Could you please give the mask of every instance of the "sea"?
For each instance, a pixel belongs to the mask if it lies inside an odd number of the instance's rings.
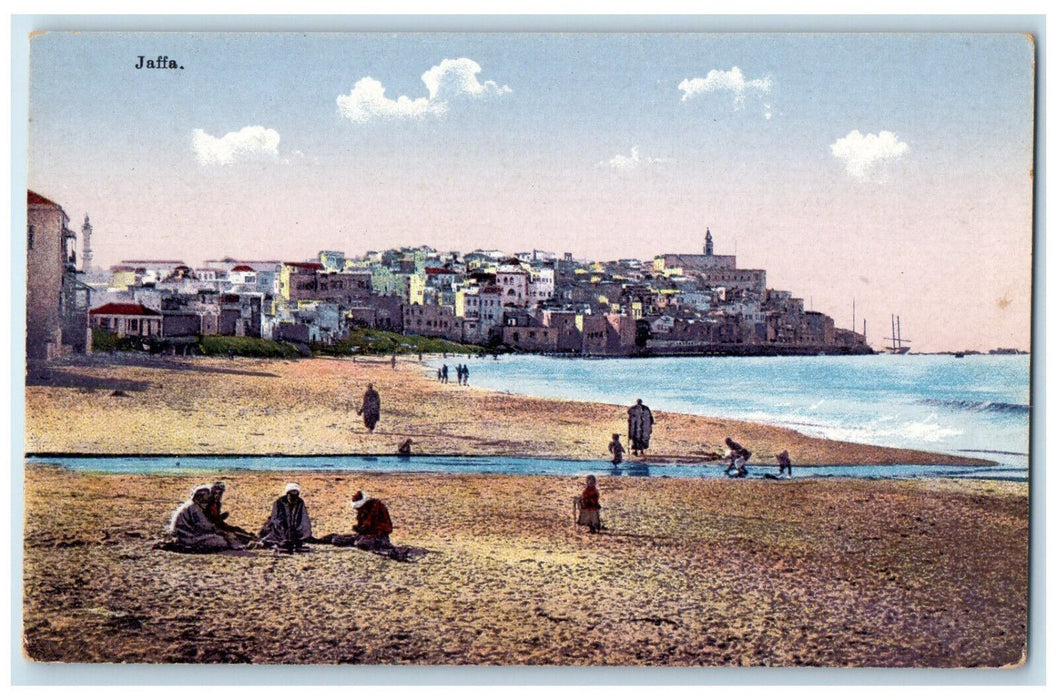
[[[630,405],[640,398],[656,414],[667,411],[745,420],[795,429],[809,436],[894,447],[927,450],[992,460],[1026,477],[1029,464],[1029,430],[1031,418],[1030,355],[914,355],[859,356],[618,358],[592,359],[521,355],[466,359],[442,359],[432,363],[432,374],[440,364],[449,364],[450,381],[455,381],[454,364],[465,364],[469,369],[469,383],[497,391],[558,399],[592,401]]]
[[[794,470],[794,478],[858,477],[873,478],[951,477],[1026,480],[1029,474],[1029,435],[1031,420],[1030,361],[1027,355],[886,355],[843,357],[822,356],[758,358],[710,357],[590,359],[526,355],[503,355],[482,357],[451,356],[429,361],[424,371],[432,378],[443,363],[449,366],[449,383],[456,383],[455,365],[467,365],[471,385],[498,391],[546,398],[630,405],[641,398],[661,422],[666,411],[745,420],[795,429],[809,436],[983,458],[998,463],[992,467],[906,465],[876,466],[831,465]],[[579,475],[590,473],[653,477],[723,478],[722,468],[714,464],[668,465],[629,460],[617,468],[605,461],[556,460],[531,457],[411,457],[355,455],[246,457],[198,455],[194,456],[31,456],[27,462],[58,463],[69,468],[99,472],[156,473],[298,470]],[[777,470],[753,465],[750,474],[758,479]]]

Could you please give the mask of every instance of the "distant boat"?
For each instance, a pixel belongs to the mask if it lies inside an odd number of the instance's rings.
[[[892,314],[892,337],[884,339],[891,341],[892,345],[884,347],[885,353],[903,355],[910,351],[909,340],[902,338],[901,331],[900,317]]]

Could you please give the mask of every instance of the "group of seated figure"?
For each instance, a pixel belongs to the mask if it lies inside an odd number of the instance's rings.
[[[199,553],[265,548],[288,552],[306,551],[309,544],[327,544],[342,547],[355,547],[405,561],[412,555],[423,551],[391,545],[389,537],[393,529],[388,509],[384,503],[359,491],[354,495],[351,504],[356,513],[356,523],[351,534],[331,534],[318,538],[314,537],[306,503],[301,497],[301,487],[295,483],[286,484],[283,495],[274,502],[270,516],[257,535],[227,523],[228,513],[221,511],[225,484],[219,480],[211,485],[203,484],[193,488],[190,500],[180,506],[172,516],[168,541],[159,545],[161,549]]]

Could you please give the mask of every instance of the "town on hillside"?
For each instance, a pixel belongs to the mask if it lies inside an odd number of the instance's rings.
[[[309,260],[250,260],[227,257],[194,267],[181,260],[125,260],[105,271],[93,267],[92,225],[86,213],[79,237],[60,205],[30,190],[27,223],[27,358],[42,359],[90,351],[105,338],[131,338],[145,348],[188,353],[207,336],[237,336],[289,343],[302,348],[339,344],[358,328],[443,339],[500,351],[598,356],[872,354],[864,335],[836,327],[831,316],[804,309],[804,301],[788,291],[767,288],[766,270],[738,268],[735,255],[715,255],[712,233],[706,229],[701,254],[664,253],[649,260],[586,261],[538,250],[510,254],[494,250],[438,251],[426,246],[367,252],[359,257],[325,249]]]

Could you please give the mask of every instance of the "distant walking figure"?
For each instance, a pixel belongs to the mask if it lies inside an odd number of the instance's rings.
[[[628,409],[628,435],[633,455],[642,455],[649,446],[654,420],[653,414],[647,406],[643,404],[641,399],[638,399],[635,405]]]
[[[468,385],[469,367],[463,364],[462,375],[462,383],[465,387]]]
[[[396,357],[394,354],[391,358],[391,368],[394,369],[396,368]]]
[[[586,486],[578,500],[579,512],[577,524],[588,526],[592,534],[596,533],[601,529],[599,493],[596,484],[596,477],[592,475],[587,477]]]
[[[612,455],[612,464],[617,465],[623,461],[623,454],[626,450],[620,441],[620,435],[617,433],[612,434],[612,439],[608,446],[608,449]]]
[[[356,413],[363,416],[363,421],[369,432],[373,433],[373,431],[380,418],[380,398],[378,392],[373,388],[373,384],[369,384],[367,389],[364,394],[361,406]]]
[[[448,383],[449,373],[447,364],[443,364],[441,370],[441,379],[442,383]]]

